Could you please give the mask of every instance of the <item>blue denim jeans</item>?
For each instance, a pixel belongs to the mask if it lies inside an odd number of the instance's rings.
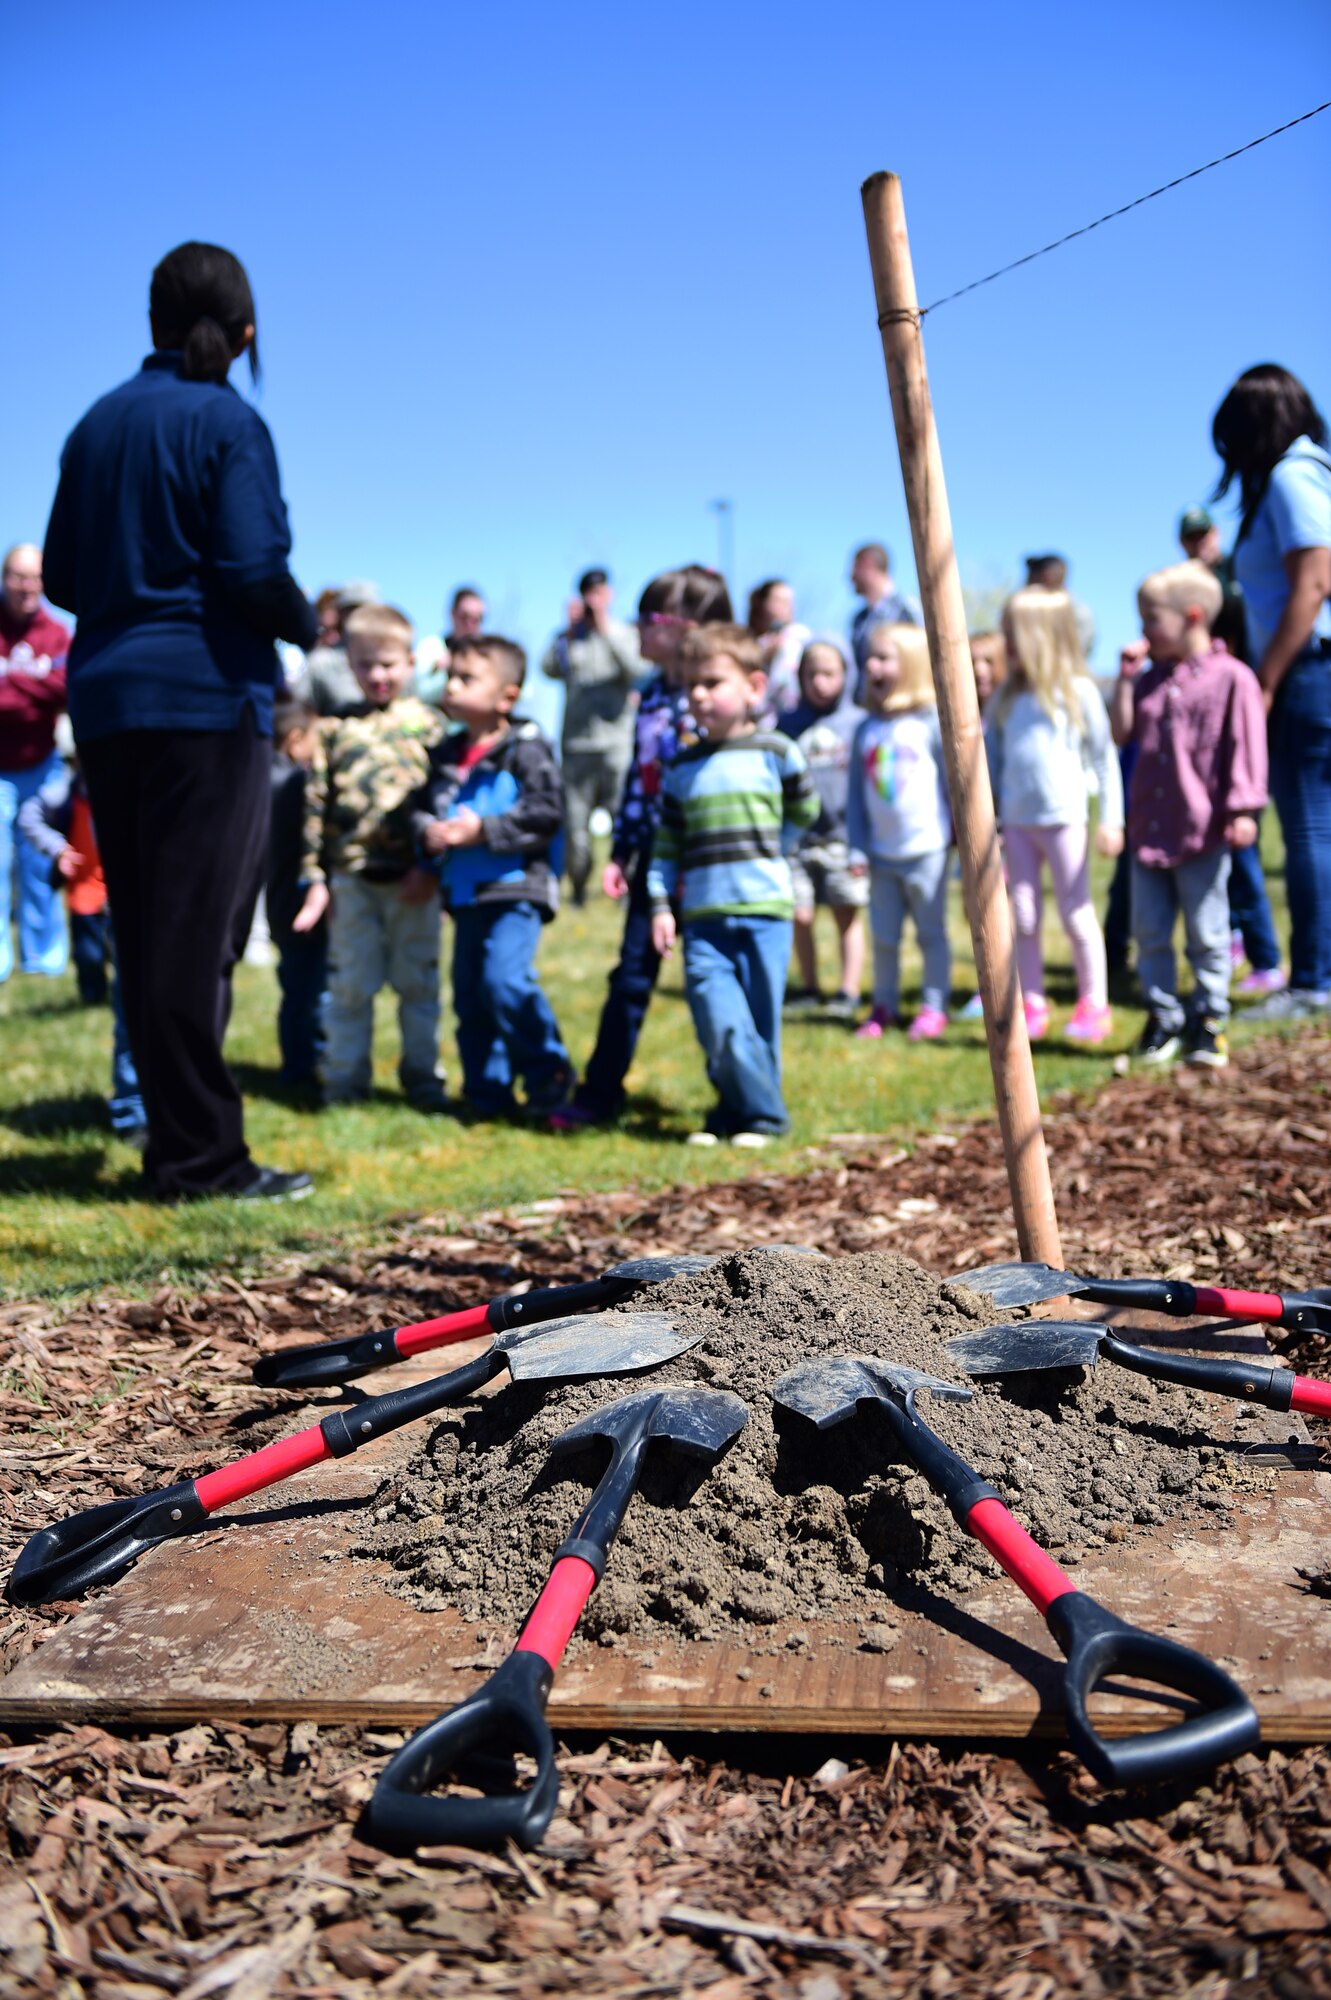
[[[1270,720],[1271,791],[1280,821],[1286,852],[1286,884],[1291,926],[1291,988],[1322,993],[1331,992],[1331,652],[1312,647],[1295,661],[1280,687]]]
[[[1187,1017],[1177,991],[1177,962],[1173,940],[1177,917],[1183,913],[1186,952],[1195,980],[1190,1013],[1223,1022],[1229,1015],[1230,956],[1228,886],[1230,857],[1227,848],[1169,868],[1147,867],[1133,857],[1131,901],[1139,980],[1151,1014],[1169,1031],[1181,1030]]]
[[[120,982],[113,963],[110,994],[113,1022],[111,1088],[109,1111],[112,1128],[119,1134],[146,1129],[147,1117],[130,1043],[121,999]]]
[[[17,875],[17,909],[20,970],[55,977],[66,970],[68,951],[65,917],[61,896],[51,880],[51,860],[17,833],[17,816],[23,804],[62,770],[61,757],[55,752],[31,770],[0,773],[0,981],[6,980],[15,969],[10,920],[14,879]]]
[[[86,1005],[106,1004],[109,987],[107,962],[112,950],[109,904],[94,912],[68,912],[71,957],[74,963],[80,999]]]
[[[708,1120],[708,1128],[721,1137],[747,1131],[775,1134],[787,1131],[790,1121],[782,1098],[780,1044],[781,1009],[794,929],[789,919],[737,916],[688,919],[683,926],[684,971],[689,1007],[706,1060],[707,1073],[720,1100]]]
[[[1251,846],[1232,849],[1229,887],[1230,924],[1241,932],[1248,962],[1253,971],[1265,972],[1277,968],[1281,962],[1281,954],[1265,883],[1259,844],[1255,841]]]
[[[483,1113],[505,1117],[515,1111],[514,1080],[523,1080],[529,1110],[556,1109],[567,1097],[573,1070],[552,1009],[539,984],[534,963],[542,928],[541,912],[530,902],[470,905],[454,912],[453,996],[457,1019],[456,1034],[467,1102]]]

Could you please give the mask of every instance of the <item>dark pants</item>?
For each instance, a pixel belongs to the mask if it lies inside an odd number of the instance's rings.
[[[529,902],[471,905],[452,912],[454,934],[453,985],[457,1040],[466,1099],[476,1110],[500,1117],[514,1111],[513,1082],[523,1080],[529,1111],[553,1110],[566,1100],[573,1070],[552,1009],[539,983],[533,963],[542,928],[540,912]]]
[[[1293,663],[1281,685],[1271,717],[1271,792],[1279,818],[1286,851],[1286,884],[1291,930],[1291,988],[1320,993],[1331,992],[1331,646],[1313,645]]]
[[[279,1006],[277,1027],[281,1062],[281,1081],[292,1086],[315,1082],[325,1053],[328,973],[327,921],[321,921],[312,932],[299,933],[273,923],[270,910],[270,930],[278,955]]]
[[[114,917],[122,1002],[150,1130],[144,1172],[154,1192],[165,1197],[223,1191],[246,1185],[254,1171],[244,1140],[242,1102],[221,1054],[231,1003],[231,971],[244,950],[267,858],[271,751],[247,710],[244,726],[232,733],[164,730],[124,732],[79,745]]]
[[[616,1117],[624,1105],[624,1079],[631,1064],[646,1013],[661,967],[661,960],[653,946],[651,936],[652,912],[647,890],[648,854],[641,856],[630,890],[620,959],[609,979],[609,993],[600,1019],[596,1044],[574,1101],[601,1120]]]
[[[1281,964],[1281,953],[1266,889],[1258,841],[1250,846],[1231,849],[1231,869],[1229,881],[1229,910],[1232,927],[1241,932],[1246,956],[1252,971],[1269,972]]]
[[[111,952],[110,907],[105,905],[97,912],[68,912],[71,953],[74,962],[80,999],[87,1005],[102,1005],[108,1001],[108,960]]]

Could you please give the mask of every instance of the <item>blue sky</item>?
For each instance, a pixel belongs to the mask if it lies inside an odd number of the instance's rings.
[[[147,277],[162,252],[191,235],[227,244],[247,262],[256,291],[265,374],[259,402],[277,440],[304,585],[369,574],[429,632],[456,581],[480,582],[497,624],[542,647],[582,566],[609,565],[626,608],[654,569],[716,555],[715,497],[734,501],[739,583],[787,575],[808,623],[841,628],[851,609],[846,556],[858,540],[886,538],[904,577],[914,575],[864,243],[859,183],[883,166],[902,174],[920,296],[929,300],[1331,96],[1331,10],[1320,0],[1099,7],[823,4],[507,7],[279,0],[226,15],[141,0],[129,11],[72,0],[12,15],[5,30],[11,107],[7,167],[11,273],[0,339],[6,410],[1,540],[41,535],[62,439],[89,401],[135,368],[146,348]],[[1173,554],[1173,520],[1214,481],[1209,418],[1233,375],[1259,359],[1281,360],[1330,408],[1331,261],[1325,255],[1331,112],[926,321],[926,346],[964,578],[980,586],[1016,577],[1023,551],[1063,548],[1103,630],[1098,665],[1130,631],[1136,580]]]

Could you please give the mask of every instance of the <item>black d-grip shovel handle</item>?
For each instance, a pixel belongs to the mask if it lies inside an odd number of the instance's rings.
[[[1120,1787],[1184,1781],[1204,1776],[1221,1763],[1259,1746],[1261,1726],[1252,1704],[1223,1669],[1192,1650],[1123,1621],[1086,1594],[1071,1589],[1055,1600],[1046,1613],[1046,1625],[1066,1657],[1064,1688],[1068,1738],[1084,1764],[1101,1783]],[[1127,1675],[1185,1695],[1202,1704],[1202,1711],[1169,1728],[1109,1741],[1098,1734],[1089,1717],[1087,1702],[1094,1688],[1111,1674]]]
[[[553,1816],[559,1792],[553,1740],[543,1712],[553,1679],[553,1669],[538,1653],[516,1650],[474,1694],[410,1738],[385,1766],[367,1809],[368,1828],[374,1838],[393,1852],[409,1852],[420,1846],[453,1845],[491,1849],[501,1847],[511,1838],[526,1850],[537,1846]],[[526,1788],[474,1797],[432,1795],[431,1788],[471,1757],[509,1760],[515,1752],[531,1755],[537,1766],[534,1781]]]
[[[1075,1588],[1065,1573],[1016,1520],[997,1493],[918,1416],[913,1391],[898,1401],[890,1398],[882,1406],[908,1457],[947,1501],[960,1526],[982,1542],[1040,1612],[1067,1660],[1064,1677],[1068,1738],[1087,1767],[1101,1782],[1118,1786],[1179,1781],[1200,1776],[1225,1759],[1257,1746],[1261,1735],[1255,1710],[1234,1681],[1220,1667],[1184,1646],[1126,1623]],[[1167,1729],[1106,1741],[1092,1726],[1086,1705],[1096,1685],[1117,1670],[1206,1704],[1203,1712]]]
[[[197,1527],[208,1517],[192,1480],[148,1495],[108,1502],[83,1511],[34,1534],[17,1557],[5,1587],[7,1600],[21,1606],[75,1598],[96,1584],[114,1580],[151,1547]]]

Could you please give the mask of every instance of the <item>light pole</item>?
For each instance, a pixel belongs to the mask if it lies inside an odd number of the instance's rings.
[[[716,499],[708,503],[709,510],[717,516],[718,567],[733,597],[735,588],[734,575],[735,544],[734,527],[734,506],[730,499]]]

